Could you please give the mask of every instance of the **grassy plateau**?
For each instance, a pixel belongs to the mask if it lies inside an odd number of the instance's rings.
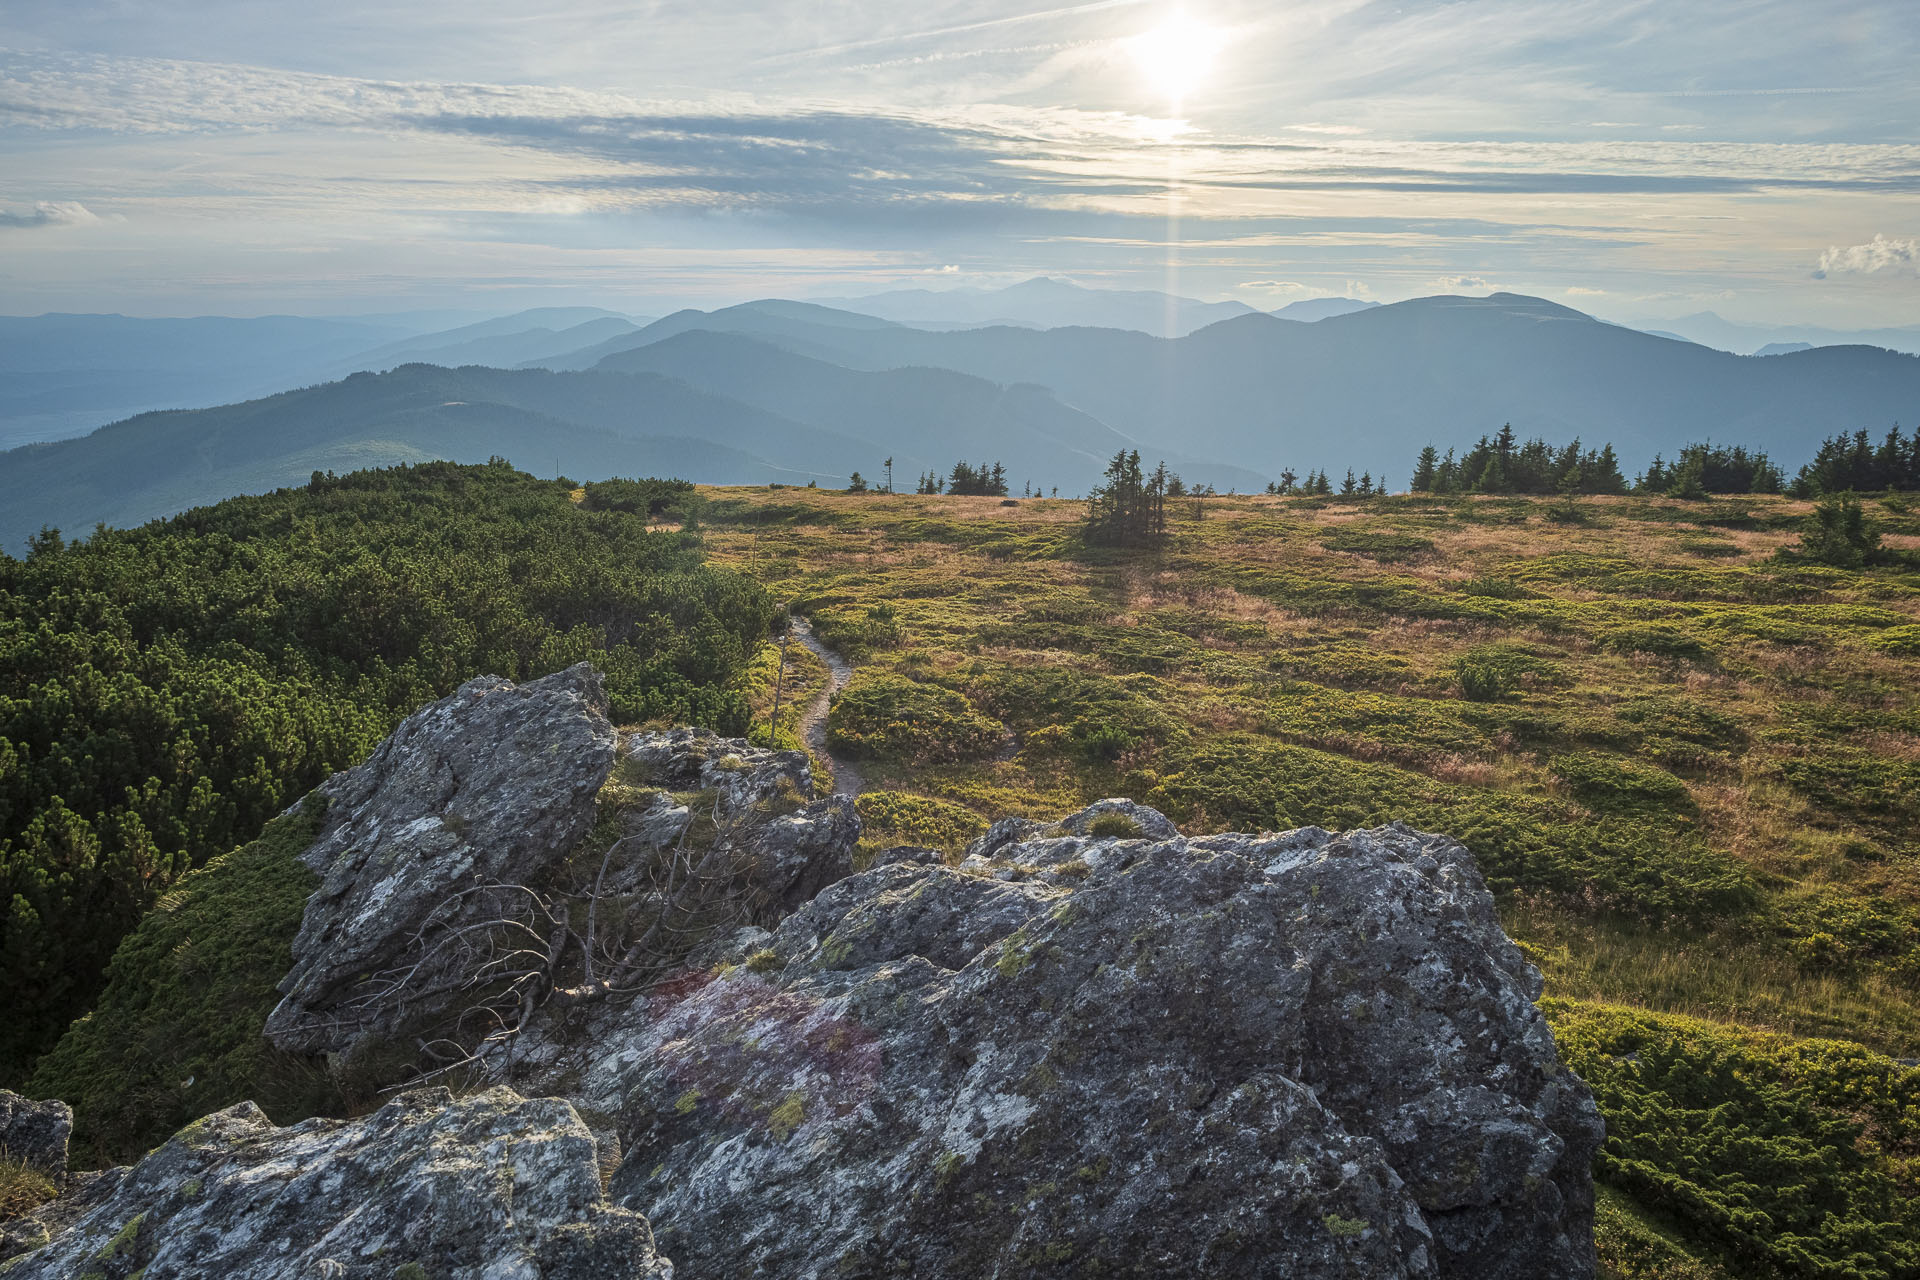
[[[1085,546],[1082,502],[731,488],[703,490],[709,556],[758,578],[858,668],[827,720],[833,751],[861,761],[868,846],[915,842],[954,850],[1001,814],[1053,816],[1105,795],[1127,795],[1165,810],[1188,832],[1403,822],[1460,838],[1477,854],[1510,931],[1540,968],[1564,1059],[1594,1086],[1611,1131],[1600,1165],[1602,1266],[1614,1277],[1920,1276],[1920,1215],[1912,1208],[1920,1135],[1920,1010],[1920,568],[1920,517],[1896,497],[1866,503],[1895,564],[1829,569],[1796,554],[1810,503],[1783,498],[1216,498],[1178,501],[1163,544],[1124,552]],[[825,672],[795,645],[778,730],[784,740]],[[749,672],[763,736],[777,663],[769,651]]]

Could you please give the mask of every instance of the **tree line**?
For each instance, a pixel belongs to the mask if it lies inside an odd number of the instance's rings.
[[[1824,440],[1811,462],[1801,468],[1791,488],[1797,497],[1846,492],[1920,491],[1920,425],[1907,437],[1895,424],[1876,446],[1865,429]]]
[[[1763,450],[1701,442],[1683,446],[1671,461],[1657,453],[1643,473],[1628,481],[1611,444],[1585,450],[1579,440],[1557,446],[1540,439],[1518,441],[1510,424],[1493,436],[1482,436],[1464,455],[1451,448],[1442,456],[1432,444],[1422,448],[1415,462],[1410,488],[1413,492],[1440,494],[1641,494],[1696,498],[1717,494],[1786,494],[1806,498],[1849,492],[1920,490],[1920,427],[1908,436],[1896,424],[1876,443],[1865,429],[1828,438],[1792,480]]]
[[[1493,436],[1483,436],[1461,456],[1450,447],[1443,457],[1431,443],[1419,451],[1409,486],[1412,492],[1443,494],[1474,493],[1530,494],[1578,493],[1583,494],[1625,493],[1629,490],[1611,443],[1599,449],[1584,449],[1578,438],[1564,446],[1553,446],[1541,438],[1519,442],[1510,423]]]
[[[961,459],[955,463],[948,476],[942,477],[936,472],[930,471],[921,476],[916,491],[920,495],[935,495],[943,493],[958,496],[1007,496],[1009,489],[1004,465],[998,461],[976,467]]]
[[[15,1079],[91,1001],[112,950],[156,897],[190,868],[255,836],[265,822],[337,769],[356,763],[405,715],[478,673],[526,679],[590,659],[603,670],[617,719],[689,721],[739,733],[750,719],[739,679],[774,613],[766,591],[744,575],[707,566],[697,534],[648,532],[641,513],[686,495],[677,485],[595,486],[611,510],[575,500],[573,482],[538,480],[497,461],[484,467],[434,463],[336,477],[317,473],[306,487],[224,502],[131,530],[98,529],[82,544],[45,529],[22,560],[0,554],[0,988],[9,994],[0,1029],[0,1083]]]

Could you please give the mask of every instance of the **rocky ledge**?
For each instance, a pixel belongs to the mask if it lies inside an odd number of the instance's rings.
[[[525,1100],[503,1087],[457,1100],[443,1087],[403,1094],[363,1119],[348,1122],[316,1120],[277,1130],[253,1103],[241,1103],[193,1123],[136,1165],[102,1179],[85,1193],[81,1212],[39,1249],[0,1267],[9,1280],[187,1280],[196,1277],[248,1280],[331,1277],[337,1280],[670,1280],[674,1268],[656,1255],[645,1218],[604,1201],[592,1137],[569,1105],[558,1099]]]
[[[955,868],[907,857],[840,881],[769,933],[740,937],[729,959],[648,1002],[637,1076],[620,1121],[626,1156],[612,1187],[616,1200],[647,1214],[685,1275],[1086,1275],[1535,1278],[1593,1275],[1591,1159],[1603,1133],[1587,1089],[1557,1064],[1550,1032],[1535,1007],[1540,979],[1503,934],[1471,856],[1456,842],[1400,828],[1181,838],[1160,813],[1112,800],[1057,825],[1000,825]]]
[[[852,872],[859,821],[846,797],[816,798],[805,758],[699,732],[617,735],[590,669],[519,686],[480,680],[412,718],[365,764],[321,788],[331,807],[307,861],[321,874],[268,1035],[281,1048],[376,1072],[393,1099],[366,1118],[275,1127],[249,1103],[208,1116],[133,1167],[92,1177],[0,1235],[18,1251],[6,1275],[452,1277],[735,1277],[1023,1276],[1585,1278],[1594,1275],[1591,1159],[1603,1134],[1588,1091],[1559,1061],[1535,1001],[1540,979],[1503,932],[1471,854],[1455,841],[1402,827],[1186,837],[1160,812],[1112,799],[1055,822],[1004,819],[956,859],[925,849],[888,849]],[[17,1108],[23,1140],[61,1119]]]

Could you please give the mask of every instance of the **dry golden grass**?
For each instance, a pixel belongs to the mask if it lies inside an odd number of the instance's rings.
[[[1902,856],[1859,856],[1875,840],[1783,782],[1781,761],[1826,752],[1836,740],[1809,728],[1837,716],[1860,718],[1846,746],[1894,761],[1920,759],[1920,685],[1913,660],[1865,647],[1870,630],[1819,624],[1817,608],[1868,606],[1920,618],[1920,591],[1817,575],[1751,605],[1737,604],[1746,576],[1775,577],[1773,553],[1797,542],[1793,528],[1731,529],[1703,522],[1740,510],[1788,527],[1809,505],[1781,499],[1725,499],[1705,511],[1671,499],[1584,499],[1584,523],[1560,524],[1514,500],[1329,502],[1251,495],[1175,505],[1170,540],[1160,552],[1082,553],[1071,536],[1086,507],[1078,500],[860,496],[817,490],[708,490],[716,501],[765,505],[782,514],[759,529],[717,518],[705,533],[715,560],[750,568],[780,596],[798,598],[823,627],[857,622],[871,604],[890,604],[906,639],[860,659],[957,690],[989,690],[1002,673],[1067,669],[1146,698],[1195,742],[1273,738],[1330,753],[1363,768],[1403,767],[1439,786],[1558,804],[1576,822],[1599,817],[1553,770],[1566,751],[1625,753],[1664,769],[1619,714],[1640,702],[1703,710],[1739,726],[1744,737],[1680,772],[1695,811],[1687,821],[1711,849],[1748,866],[1772,895],[1794,887],[1920,905],[1920,876]],[[1810,973],[1806,1008],[1794,1006],[1796,961],[1779,937],[1689,950],[1626,930],[1622,956],[1610,957],[1616,925],[1592,920],[1579,960],[1549,967],[1550,990],[1829,1030],[1845,1007],[1879,1026],[1860,1035],[1920,1045],[1912,998],[1885,976]],[[872,784],[952,801],[987,819],[1015,811],[1046,817],[1116,790],[1150,788],[1164,766],[1162,740],[1133,745],[1106,764],[1064,752],[1057,739],[1009,760],[917,770],[868,769]],[[1407,714],[1465,717],[1446,741],[1350,717],[1273,729],[1269,709],[1283,686],[1318,690],[1320,698],[1396,696]],[[1416,604],[1386,609],[1340,591],[1428,593],[1437,603],[1462,599],[1468,580],[1510,576],[1569,552],[1565,574],[1531,574],[1510,621],[1428,615]],[[1488,705],[1463,703],[1454,665],[1477,645],[1519,646],[1569,676]],[[1708,644],[1708,660],[1618,652],[1604,644],[1608,627],[1659,618]],[[1433,543],[1399,560],[1327,548],[1320,541],[1334,531],[1408,533]],[[1682,990],[1701,978],[1699,955],[1755,970],[1724,992]],[[1807,644],[1752,639],[1739,628],[1775,616],[1819,633]],[[1182,817],[1193,831],[1220,823],[1201,803]],[[1618,585],[1645,568],[1662,574],[1631,590]]]

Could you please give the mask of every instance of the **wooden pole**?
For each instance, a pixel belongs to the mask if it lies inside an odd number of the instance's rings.
[[[771,712],[769,728],[769,747],[777,749],[777,732],[778,714],[782,697],[785,667],[792,628],[792,621],[790,617],[783,633],[779,664],[776,680],[776,693]]]

